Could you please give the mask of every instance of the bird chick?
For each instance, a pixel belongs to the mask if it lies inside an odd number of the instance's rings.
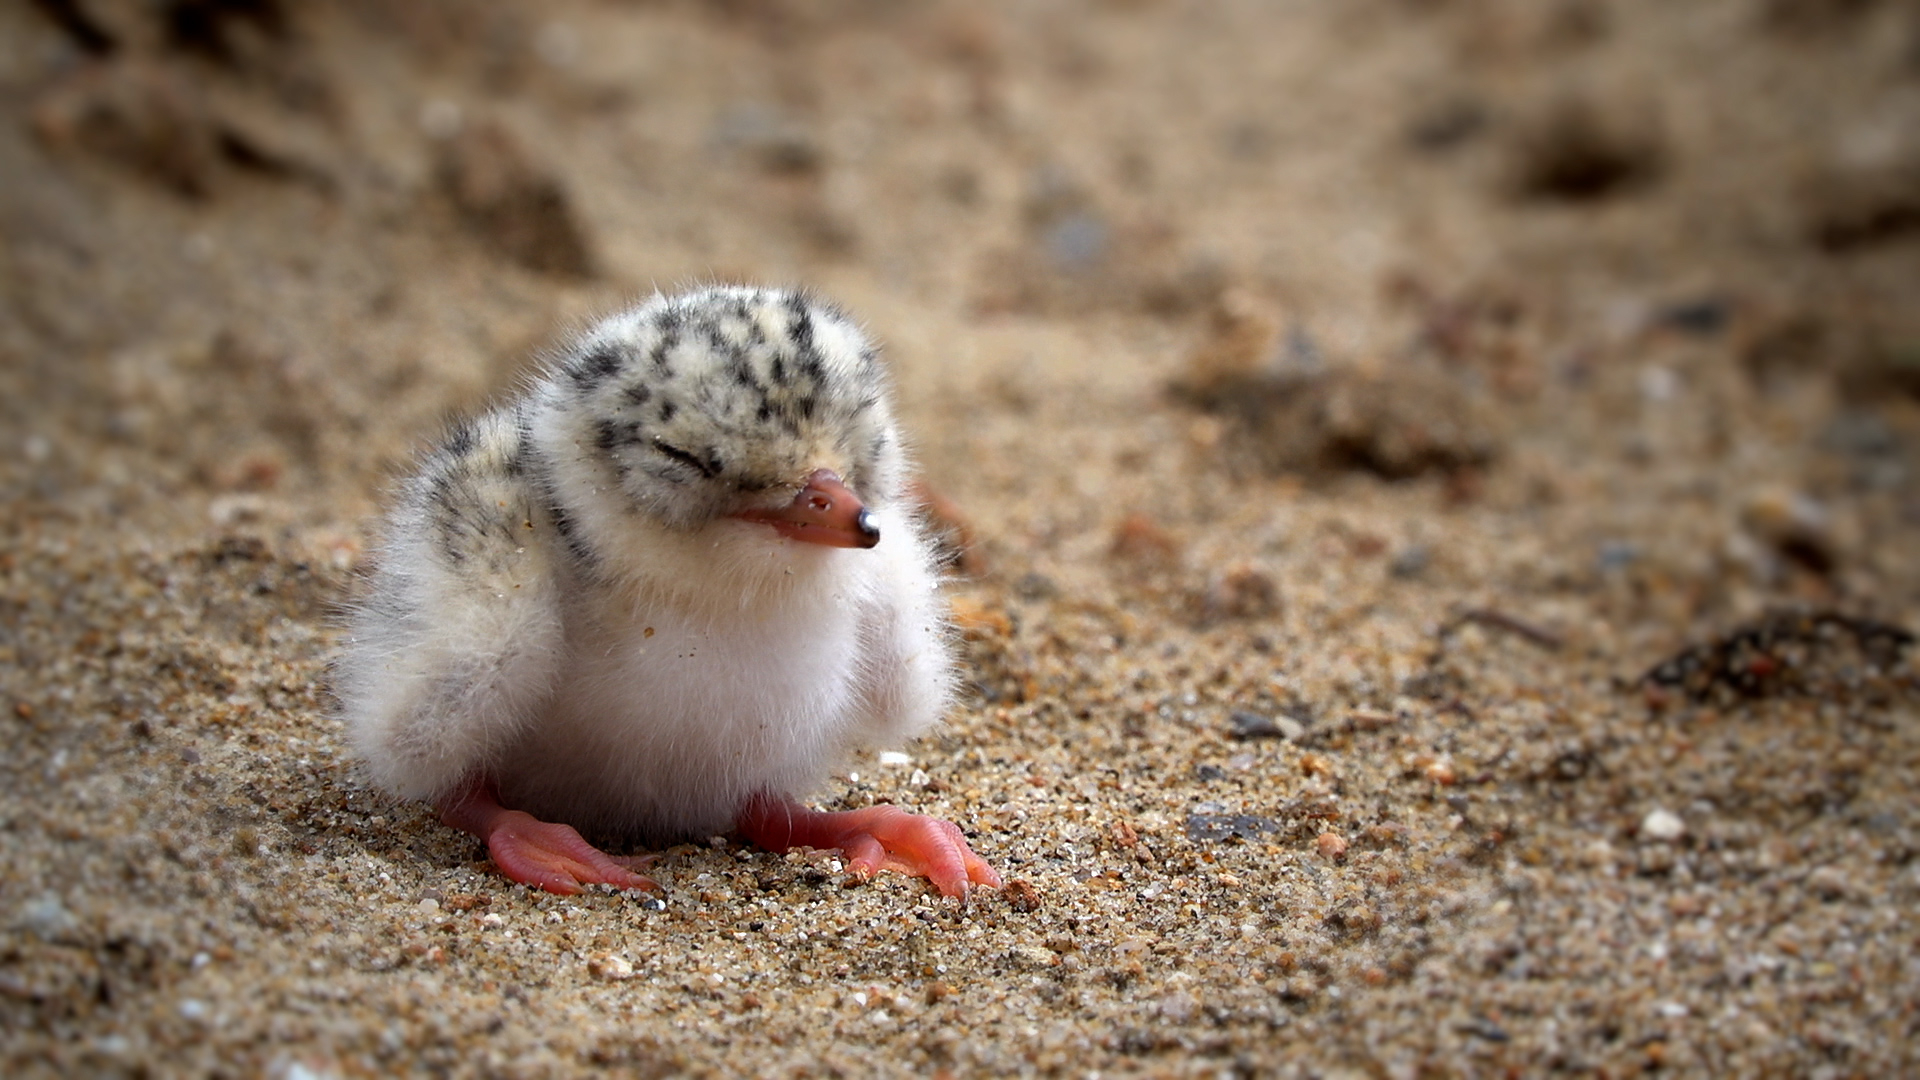
[[[1001,881],[952,824],[885,806],[827,814],[797,803],[856,747],[903,741],[931,725],[948,705],[954,673],[929,542],[904,495],[907,465],[878,354],[847,316],[797,291],[727,287],[653,299],[589,329],[517,400],[455,428],[403,487],[336,670],[336,686],[354,746],[375,783],[399,797],[432,800],[446,822],[483,838],[497,867],[511,879],[565,894],[594,883],[655,888],[637,869],[646,859],[615,859],[589,845],[576,829],[656,845],[732,831],[768,849],[840,848],[858,874],[891,869],[924,876],[949,896]]]

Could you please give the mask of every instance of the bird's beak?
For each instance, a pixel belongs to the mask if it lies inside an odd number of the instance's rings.
[[[789,539],[831,547],[872,548],[880,541],[879,529],[862,502],[832,470],[820,469],[812,473],[794,500],[785,507],[770,510],[756,509],[737,512],[731,516],[744,520],[767,524]]]

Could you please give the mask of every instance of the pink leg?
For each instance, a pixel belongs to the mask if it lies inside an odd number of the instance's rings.
[[[1000,888],[1002,879],[985,861],[971,851],[957,825],[885,805],[851,811],[820,812],[783,797],[762,794],[749,802],[735,826],[750,842],[777,853],[800,847],[841,850],[847,857],[850,869],[866,877],[885,869],[928,878],[944,895],[964,897],[974,884]]]
[[[477,780],[439,803],[442,822],[483,839],[496,866],[509,879],[560,894],[576,894],[586,885],[604,883],[621,889],[636,888],[660,891],[657,882],[628,868],[651,862],[651,857],[617,860],[586,843],[570,825],[542,822],[528,814],[501,807],[494,786],[486,780]]]

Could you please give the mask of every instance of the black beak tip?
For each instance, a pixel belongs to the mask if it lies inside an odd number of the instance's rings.
[[[856,520],[856,527],[860,541],[860,545],[864,548],[871,548],[877,545],[880,539],[880,532],[869,511],[863,508],[859,513]]]

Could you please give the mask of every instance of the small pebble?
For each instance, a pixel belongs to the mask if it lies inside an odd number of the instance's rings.
[[[1478,1018],[1460,1026],[1461,1031],[1491,1042],[1502,1043],[1510,1041],[1511,1035],[1500,1026],[1485,1018]]]
[[[1822,866],[1811,872],[1806,879],[1806,884],[1820,899],[1830,902],[1847,899],[1856,894],[1856,885],[1847,872],[1836,866]]]
[[[1606,541],[1599,546],[1596,557],[1597,568],[1604,573],[1622,570],[1639,560],[1641,552],[1636,545],[1622,541]]]
[[[1764,541],[1781,554],[1819,570],[1829,569],[1838,561],[1839,545],[1832,523],[1832,516],[1824,504],[1800,491],[1774,486],[1761,489],[1750,496],[1742,510],[1742,523],[1750,533]]]
[[[1296,742],[1304,737],[1307,729],[1303,723],[1283,713],[1271,716],[1247,710],[1236,710],[1228,716],[1231,734],[1238,739],[1277,738]]]
[[[1431,548],[1423,544],[1412,544],[1400,550],[1389,563],[1389,572],[1396,578],[1407,579],[1417,577],[1429,566],[1432,556]]]
[[[1704,297],[1670,304],[1654,313],[1654,321],[1659,325],[1699,337],[1710,337],[1722,331],[1731,319],[1730,305],[1719,297]]]
[[[1030,913],[1038,910],[1042,905],[1041,895],[1031,882],[1025,879],[1013,879],[1007,883],[1003,893],[1010,907],[1017,912]]]
[[[1082,269],[1096,264],[1105,252],[1109,241],[1109,230],[1105,222],[1091,213],[1078,212],[1064,216],[1047,231],[1045,240],[1048,251],[1057,265],[1067,269]]]
[[[1651,402],[1665,402],[1674,398],[1681,391],[1681,383],[1677,374],[1668,367],[1650,364],[1642,368],[1639,378],[1639,388],[1643,398]]]
[[[1009,952],[1009,958],[1018,966],[1031,970],[1035,970],[1052,967],[1058,963],[1058,957],[1054,952],[1042,946],[1032,945],[1016,945]]]
[[[1198,841],[1212,841],[1235,837],[1250,839],[1279,830],[1279,823],[1270,818],[1258,815],[1226,813],[1221,804],[1209,802],[1197,805],[1186,821],[1185,829],[1189,838]]]
[[[1678,840],[1686,834],[1686,825],[1678,815],[1663,808],[1656,808],[1648,813],[1640,823],[1639,834],[1643,839],[1659,842],[1670,842]]]
[[[633,964],[624,957],[616,954],[603,954],[590,960],[588,966],[590,975],[608,981],[622,981],[634,978],[636,973]]]
[[[1699,895],[1690,893],[1681,893],[1668,898],[1668,910],[1676,916],[1683,917],[1697,916],[1707,910],[1708,904],[1705,898]]]
[[[61,897],[53,893],[47,893],[23,906],[17,925],[45,941],[52,941],[73,935],[80,927],[79,921],[64,904]]]
[[[1665,842],[1651,842],[1640,847],[1637,852],[1636,864],[1639,872],[1648,875],[1661,875],[1673,872],[1679,861],[1673,846]]]
[[[1157,1005],[1157,1010],[1163,1019],[1175,1023],[1185,1023],[1193,1017],[1198,1008],[1198,1003],[1192,994],[1184,991],[1175,991],[1160,999]]]

